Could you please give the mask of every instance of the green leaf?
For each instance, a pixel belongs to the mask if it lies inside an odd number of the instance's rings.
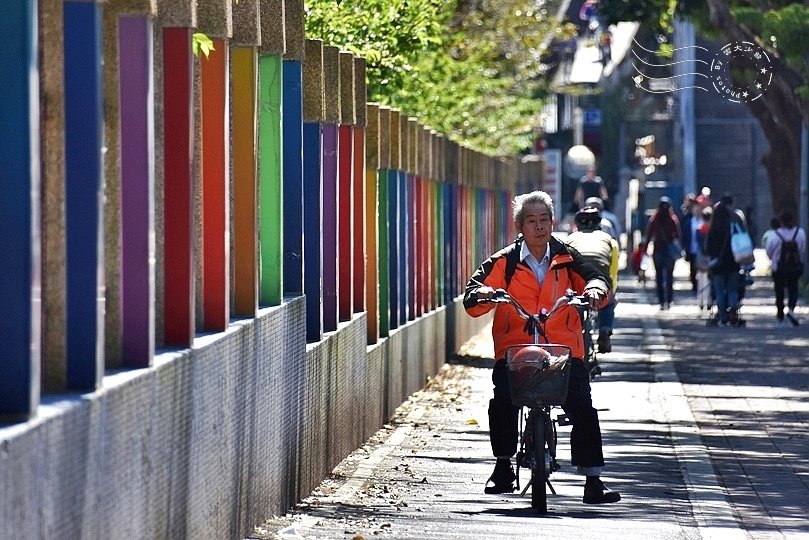
[[[199,56],[200,50],[208,59],[210,52],[215,50],[213,41],[204,33],[200,32],[192,34],[192,50],[194,55]]]

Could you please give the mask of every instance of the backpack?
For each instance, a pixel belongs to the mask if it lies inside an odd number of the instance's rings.
[[[505,274],[504,278],[506,285],[505,289],[507,290],[516,271],[517,264],[520,262],[522,235],[519,235],[515,242],[515,248],[507,254]]]
[[[787,240],[777,231],[775,231],[776,235],[781,239],[781,250],[778,262],[778,271],[793,274],[801,274],[803,271],[803,266],[801,262],[797,244],[795,240],[799,228],[796,228],[791,240]]]

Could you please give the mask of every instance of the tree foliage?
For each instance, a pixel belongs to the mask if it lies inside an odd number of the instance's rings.
[[[486,153],[503,155],[515,153],[530,145],[536,135],[541,107],[543,66],[539,58],[550,37],[561,31],[554,16],[560,0],[540,2],[531,0],[307,0],[307,35],[344,48],[368,59],[368,94],[371,100],[396,107],[456,140]]]

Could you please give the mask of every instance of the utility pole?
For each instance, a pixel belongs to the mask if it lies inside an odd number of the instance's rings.
[[[690,193],[696,193],[697,188],[696,175],[695,130],[694,90],[695,56],[695,35],[693,26],[690,22],[683,20],[678,20],[675,24],[674,40],[679,62],[675,63],[675,73],[678,89],[679,111],[679,121],[682,138],[682,167],[679,167],[683,175],[683,195]]]
[[[799,186],[799,224],[803,226],[805,231],[809,230],[809,131],[807,128],[806,122],[802,122],[801,131],[800,171]],[[805,265],[804,270],[804,276],[809,275],[809,265]]]

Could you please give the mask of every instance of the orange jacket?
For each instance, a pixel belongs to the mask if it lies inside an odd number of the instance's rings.
[[[603,305],[607,304],[609,289],[608,280],[596,267],[585,261],[575,249],[552,237],[550,241],[550,264],[544,282],[540,287],[530,267],[522,261],[518,264],[507,290],[511,296],[531,314],[539,313],[543,308],[550,310],[557,299],[570,289],[581,295],[585,289],[597,288],[604,292]],[[524,331],[525,320],[520,318],[515,308],[507,304],[477,303],[476,291],[483,284],[495,288],[506,288],[505,276],[508,253],[521,248],[521,242],[516,242],[499,251],[481,264],[470,279],[464,295],[464,307],[470,316],[478,317],[496,308],[492,331],[497,359],[503,359],[509,346],[531,343],[533,338]],[[545,326],[548,342],[570,346],[573,358],[582,359],[584,354],[581,320],[575,307],[565,306],[554,313]]]

